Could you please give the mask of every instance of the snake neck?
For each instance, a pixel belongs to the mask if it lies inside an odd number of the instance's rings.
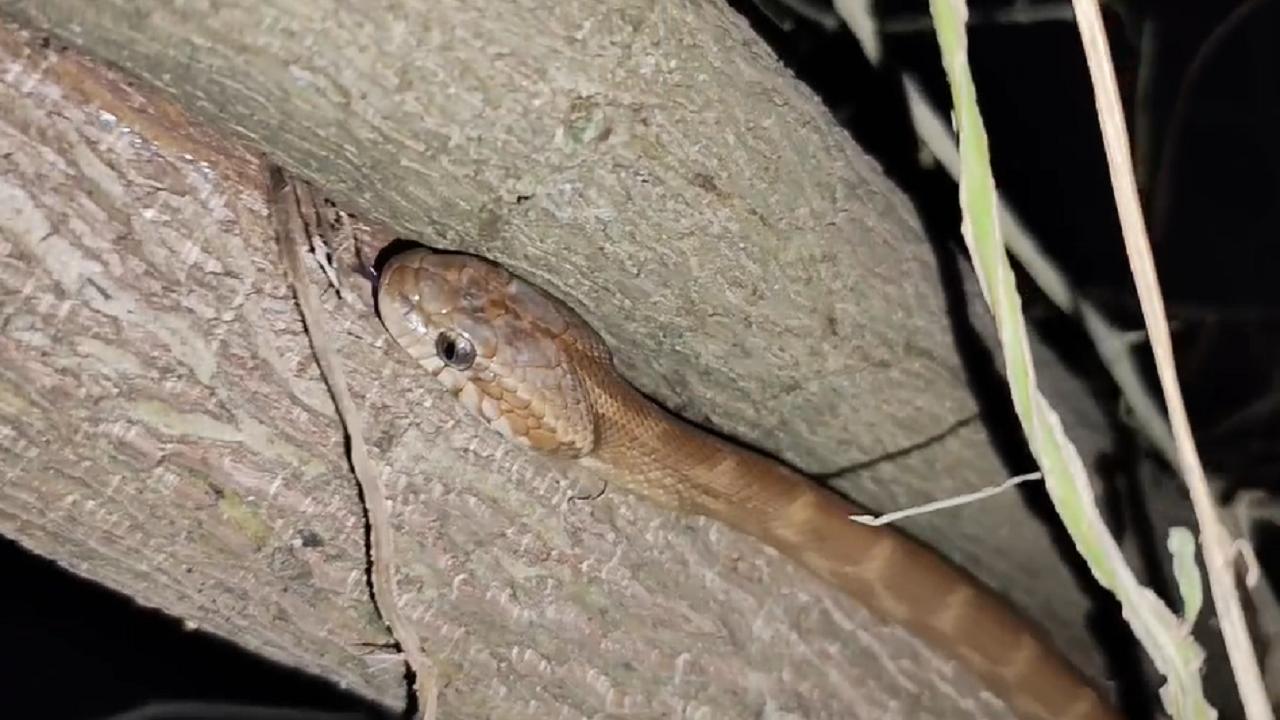
[[[589,398],[595,423],[595,444],[589,458],[609,474],[611,481],[651,501],[671,509],[727,520],[737,509],[746,512],[776,508],[807,492],[808,481],[784,466],[711,435],[663,409],[621,378],[611,366],[606,367],[593,363],[578,363],[581,383]]]

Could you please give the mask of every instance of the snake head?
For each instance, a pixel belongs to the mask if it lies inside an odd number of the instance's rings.
[[[538,450],[577,457],[590,453],[596,440],[590,400],[572,361],[582,338],[575,336],[584,323],[568,308],[495,264],[474,256],[436,252],[420,246],[390,257],[378,275],[377,300],[379,318],[393,339],[460,400],[462,404],[508,438]]]

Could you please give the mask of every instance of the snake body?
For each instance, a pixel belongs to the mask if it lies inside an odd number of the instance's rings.
[[[576,312],[500,267],[475,256],[435,252],[420,246],[389,258],[378,275],[377,302],[380,319],[393,339],[489,425],[513,441],[546,452],[576,458],[597,468],[609,481],[670,510],[707,516],[763,541],[838,588],[882,618],[902,626],[967,667],[1024,720],[1117,720],[1120,716],[1036,628],[966,572],[898,530],[858,524],[848,517],[863,510],[777,461],[718,438],[670,414],[637,391],[616,372],[606,343]]]

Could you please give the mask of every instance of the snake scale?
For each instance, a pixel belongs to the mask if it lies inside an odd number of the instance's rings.
[[[1030,622],[969,574],[898,530],[855,523],[848,516],[864,510],[779,462],[723,440],[672,415],[636,390],[617,373],[605,341],[572,309],[499,266],[472,255],[436,252],[422,246],[391,256],[377,274],[377,312],[391,337],[474,413],[511,440],[540,451],[575,458],[590,465],[611,483],[672,511],[705,515],[766,543],[841,590],[886,621],[898,624],[964,665],[1025,720],[1117,720],[1121,717]]]

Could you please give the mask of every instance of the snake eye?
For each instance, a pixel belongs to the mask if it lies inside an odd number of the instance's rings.
[[[457,331],[445,330],[438,334],[435,343],[437,355],[444,363],[458,370],[466,370],[472,366],[476,357],[475,347],[471,340]]]

